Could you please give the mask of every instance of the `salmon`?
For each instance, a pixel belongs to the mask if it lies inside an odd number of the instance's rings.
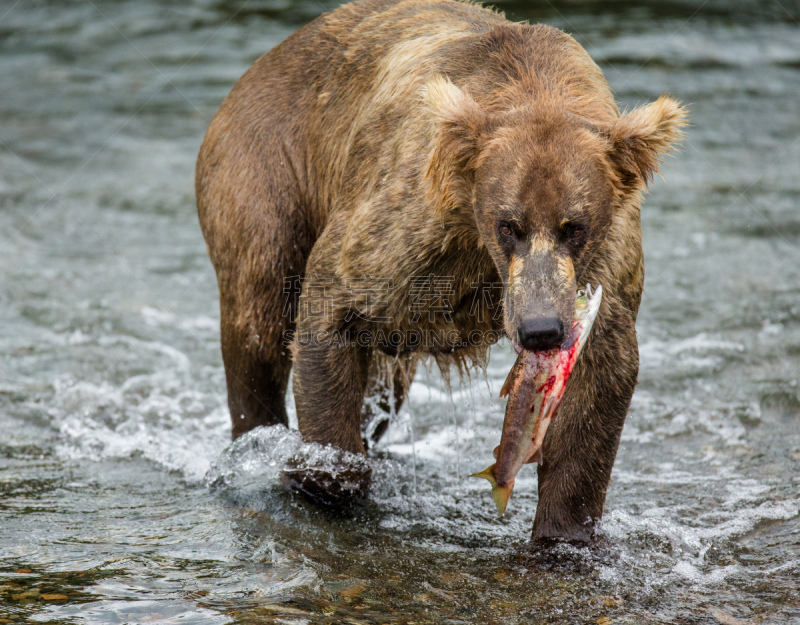
[[[542,444],[549,425],[557,415],[569,377],[588,338],[599,309],[602,296],[602,287],[598,285],[594,293],[588,284],[586,289],[578,291],[576,298],[576,311],[573,325],[565,341],[557,348],[536,352],[522,349],[501,390],[500,397],[508,397],[500,445],[494,451],[495,463],[485,470],[472,476],[485,478],[491,483],[493,499],[500,515],[504,513],[514,486],[516,476],[524,464],[536,462],[542,463]]]

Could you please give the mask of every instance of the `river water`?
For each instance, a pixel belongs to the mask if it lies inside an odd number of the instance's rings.
[[[231,445],[219,341],[216,283],[194,212],[193,165],[203,134],[223,98],[253,60],[334,3],[282,0],[178,2],[132,1],[47,2],[3,0],[0,4],[0,603],[0,622],[163,623],[800,623],[800,21],[800,4],[788,0],[757,2],[501,2],[510,17],[550,23],[571,32],[599,62],[622,104],[630,107],[669,91],[690,105],[693,123],[681,154],[667,161],[642,211],[648,279],[639,320],[642,370],[616,463],[598,541],[592,548],[563,545],[545,552],[525,550],[537,502],[535,471],[523,468],[507,515],[498,520],[485,482],[464,477],[490,464],[504,415],[498,390],[513,361],[509,345],[495,346],[490,365],[448,393],[437,371],[419,370],[410,400],[371,459],[377,479],[371,499],[362,506],[339,513],[321,510],[282,490],[276,479],[281,463],[300,444],[295,431],[260,429]]]

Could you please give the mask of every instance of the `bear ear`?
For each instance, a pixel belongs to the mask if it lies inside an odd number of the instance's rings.
[[[426,168],[426,178],[429,182],[429,196],[436,206],[446,210],[470,204],[475,162],[480,151],[481,138],[488,125],[488,116],[473,99],[446,78],[440,77],[430,82],[423,88],[422,101],[432,115],[434,126],[431,154]]]
[[[618,188],[623,194],[646,187],[658,170],[661,155],[672,151],[684,135],[682,129],[688,124],[688,111],[675,99],[670,96],[661,96],[655,102],[638,108],[621,116],[605,133],[611,141],[610,157],[618,178]]]

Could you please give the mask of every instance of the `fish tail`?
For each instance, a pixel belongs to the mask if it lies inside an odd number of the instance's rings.
[[[492,487],[492,496],[498,511],[501,516],[503,515],[507,506],[513,487],[513,481],[509,484],[503,485],[499,485],[496,480],[493,473],[494,464],[483,471],[472,475],[469,477],[480,477],[488,480]]]

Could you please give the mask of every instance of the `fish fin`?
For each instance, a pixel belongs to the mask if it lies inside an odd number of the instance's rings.
[[[554,420],[558,413],[563,397],[558,398],[554,397],[550,397],[542,413],[542,421],[548,420],[546,421]]]
[[[537,448],[525,462],[524,464],[528,464],[535,463],[542,464],[542,447]]]
[[[542,412],[542,420],[547,419],[550,415],[551,408],[552,408],[555,401],[555,398],[551,396],[548,398],[547,403],[544,408]]]
[[[495,447],[493,451],[493,455],[496,461],[498,459],[499,453],[500,445],[499,445]]]
[[[516,367],[514,367],[509,373],[501,389],[500,394],[500,398],[504,398],[508,396],[511,390],[514,381],[516,377]]]
[[[501,389],[500,393],[500,397],[504,398],[508,396],[517,377],[519,370],[520,361],[522,357],[522,353],[520,353],[514,365],[511,369]]]
[[[483,471],[472,475],[469,477],[480,477],[488,480],[492,486],[492,496],[498,511],[501,517],[504,513],[513,489],[513,481],[509,484],[502,486],[497,483],[492,471],[495,465],[492,465]]]

